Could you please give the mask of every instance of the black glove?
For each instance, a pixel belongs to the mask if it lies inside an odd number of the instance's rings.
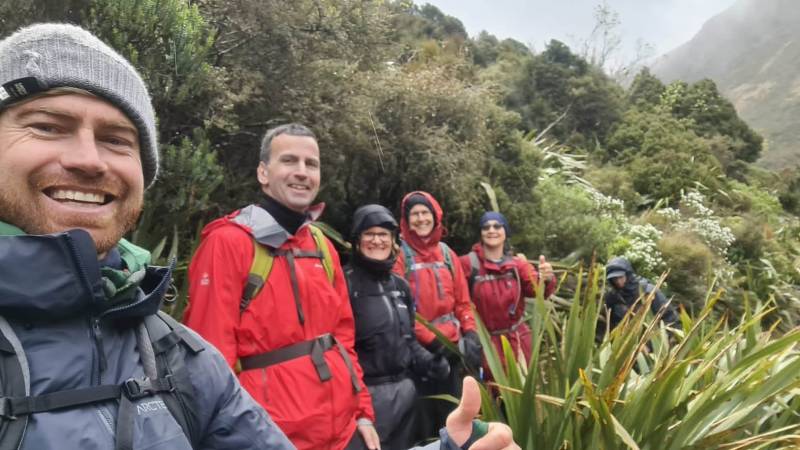
[[[444,354],[446,347],[437,339],[439,338],[435,338],[425,347],[431,354],[435,355]]]
[[[437,355],[432,361],[428,370],[427,377],[438,381],[443,381],[447,379],[450,373],[451,368],[448,360],[442,355]]]
[[[463,335],[464,349],[464,358],[468,367],[476,370],[481,367],[482,359],[483,359],[482,348],[479,337],[475,331],[468,331]]]

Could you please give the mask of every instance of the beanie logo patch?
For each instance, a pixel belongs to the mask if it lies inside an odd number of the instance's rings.
[[[4,84],[0,88],[0,101],[4,101],[10,98],[15,100],[46,90],[42,83],[35,77],[26,77],[24,78],[16,79]]]

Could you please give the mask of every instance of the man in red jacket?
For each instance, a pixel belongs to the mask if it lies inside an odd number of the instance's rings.
[[[324,204],[312,205],[320,185],[320,161],[317,141],[310,129],[298,124],[289,124],[270,129],[263,139],[257,175],[264,194],[260,202],[246,207],[211,223],[203,230],[202,241],[189,267],[189,304],[184,321],[221,351],[230,365],[238,369],[240,382],[265,409],[299,450],[379,448],[379,439],[372,424],[374,415],[369,394],[362,381],[362,372],[354,351],[354,324],[347,287],[336,251],[327,239],[315,237],[309,226],[322,212]],[[267,247],[273,259],[263,285],[250,300],[244,290],[253,275],[256,242]]]

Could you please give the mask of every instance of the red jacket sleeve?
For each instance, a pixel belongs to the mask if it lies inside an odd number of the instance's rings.
[[[454,293],[455,297],[454,302],[454,312],[461,325],[462,333],[476,330],[476,324],[474,319],[467,280],[458,256],[453,250],[449,250],[451,259],[453,263],[453,273]]]
[[[326,239],[327,244],[334,263],[334,287],[341,300],[340,304],[339,319],[334,332],[336,339],[346,348],[354,367],[361,388],[358,394],[358,413],[356,418],[367,418],[374,422],[375,418],[371,397],[367,388],[363,380],[363,371],[358,361],[357,354],[354,349],[355,335],[355,325],[347,285],[340,262],[338,253],[330,241]]]
[[[237,328],[239,324],[239,307],[243,290],[254,254],[252,241],[245,231],[234,226],[224,226],[216,229],[205,236],[192,259],[188,272],[189,286],[188,293],[189,303],[183,319],[185,324],[196,331],[222,353],[229,365],[233,367],[237,358]]]

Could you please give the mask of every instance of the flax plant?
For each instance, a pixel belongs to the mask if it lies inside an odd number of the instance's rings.
[[[659,318],[649,313],[652,295],[638,299],[638,304],[613,331],[598,334],[604,310],[601,306],[604,283],[603,270],[591,266],[586,274],[579,270],[575,277],[578,282],[570,305],[565,311],[557,310],[554,303],[540,296],[532,301],[528,321],[533,338],[531,361],[514,354],[506,339],[502,340],[503,359],[491,343],[490,335],[479,320],[479,331],[492,381],[485,383],[482,394],[484,418],[505,421],[512,427],[516,441],[525,450],[585,449],[725,449],[798,448],[800,444],[799,428],[800,356],[796,347],[800,337],[799,328],[780,335],[773,329],[762,329],[761,320],[771,310],[764,305],[745,306],[746,312],[737,325],[730,325],[727,317],[714,317],[713,308],[724,292],[709,290],[704,308],[695,319],[681,311],[681,330],[665,329]]]

